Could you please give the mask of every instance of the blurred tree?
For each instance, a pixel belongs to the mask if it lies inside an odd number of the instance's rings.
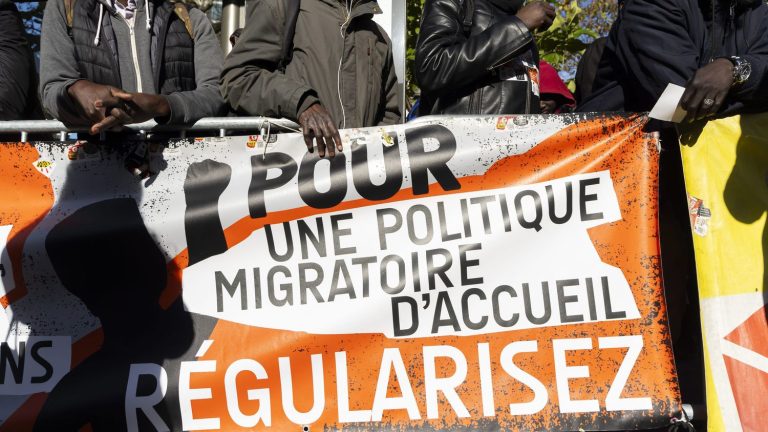
[[[420,91],[413,77],[413,73],[415,57],[415,48],[419,33],[420,22],[424,3],[425,0],[406,0],[406,10],[407,18],[406,23],[407,27],[406,38],[406,73],[405,82],[406,102],[408,111],[417,98]]]
[[[32,50],[36,57],[39,55],[40,45],[40,34],[41,30],[43,13],[46,3],[44,0],[39,2],[16,2],[17,10],[18,8],[26,29],[26,35]]]
[[[537,42],[541,57],[554,67],[573,91],[573,80],[580,57],[587,45],[597,38],[607,35],[616,16],[617,10],[617,2],[609,0],[558,0],[556,4],[558,15],[553,24],[547,31],[537,34]]]
[[[571,83],[575,73],[578,60],[586,47],[594,39],[607,34],[615,18],[617,10],[617,0],[556,0],[552,1],[558,9],[558,16],[550,29],[537,35],[537,40],[542,58],[546,60],[556,68],[567,83]],[[419,32],[419,27],[424,0],[406,0],[407,18],[406,90],[407,100],[409,104],[414,102],[419,93],[419,89],[414,80],[412,72],[415,55],[415,47]]]

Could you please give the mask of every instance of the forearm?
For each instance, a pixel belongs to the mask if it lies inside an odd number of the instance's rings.
[[[244,65],[226,72],[222,79],[222,92],[225,99],[237,113],[252,115],[259,115],[271,117],[282,117],[297,120],[301,111],[317,101],[316,92],[308,86],[294,80],[279,72],[275,72],[255,66]]]
[[[68,34],[61,1],[52,1],[47,4],[44,15],[41,36],[40,69],[40,88],[41,100],[44,110],[50,115],[67,124],[80,124],[86,122],[74,106],[72,101],[68,94],[69,87],[77,81],[82,79],[75,63],[74,47]]]
[[[169,106],[170,110],[167,120],[167,124],[191,124],[204,117],[212,117],[221,116],[226,113],[226,107],[222,97],[218,88],[211,86],[205,86],[192,91],[173,93],[165,96]]]
[[[208,18],[199,9],[190,9],[190,17],[193,25],[195,42],[194,49],[196,89],[188,91],[173,93],[165,97],[169,107],[169,112],[168,116],[159,120],[172,124],[190,124],[204,117],[220,116],[226,114],[226,107],[218,86],[218,81],[222,68],[223,54],[217,38]]]
[[[384,114],[379,124],[380,125],[390,125],[402,123],[402,115],[400,107],[396,72],[395,74],[394,65],[391,60],[387,68],[388,73],[383,83],[384,93],[384,99],[383,104]]]
[[[248,4],[248,23],[234,48],[225,60],[220,82],[222,95],[227,103],[238,113],[252,115],[261,115],[273,117],[285,117],[296,120],[303,109],[317,101],[316,92],[308,86],[288,77],[276,68],[282,57],[281,50],[284,18],[284,0],[260,0]]]
[[[738,56],[747,61],[750,65],[751,72],[747,80],[740,84],[734,86],[729,94],[730,99],[744,103],[745,105],[759,107],[763,110],[768,106],[768,33],[763,32],[758,42],[752,45],[752,48],[746,53]]]

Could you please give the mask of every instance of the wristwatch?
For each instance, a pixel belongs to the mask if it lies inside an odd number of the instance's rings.
[[[748,80],[750,76],[752,70],[751,65],[747,60],[741,57],[737,56],[732,56],[727,58],[732,62],[733,66],[733,86],[742,84]]]

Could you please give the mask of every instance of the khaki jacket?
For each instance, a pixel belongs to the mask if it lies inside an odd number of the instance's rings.
[[[258,0],[249,3],[247,25],[236,45],[225,61],[221,79],[221,90],[225,99],[235,111],[242,114],[297,119],[300,113],[314,103],[319,102],[327,109],[339,128],[352,128],[399,123],[401,116],[397,100],[396,81],[390,41],[385,32],[370,18],[381,10],[373,0],[356,0],[350,15],[342,2],[335,0],[302,0],[295,31],[292,58],[282,73],[276,69],[280,59],[287,0]]]

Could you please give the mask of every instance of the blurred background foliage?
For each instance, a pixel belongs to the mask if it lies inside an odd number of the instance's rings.
[[[16,2],[17,9],[18,9],[25,26],[26,35],[31,48],[34,53],[39,53],[40,36],[40,32],[42,24],[43,11],[45,7],[46,2]]]

